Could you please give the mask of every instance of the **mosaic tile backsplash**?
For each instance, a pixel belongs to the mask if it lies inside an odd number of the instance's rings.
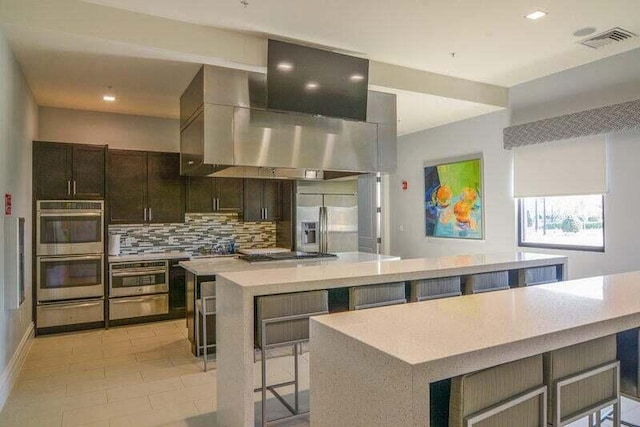
[[[109,235],[121,234],[121,255],[127,255],[172,252],[199,252],[210,250],[213,245],[226,245],[234,241],[237,249],[276,247],[276,222],[241,222],[236,213],[218,213],[200,214],[190,213],[185,215],[185,223],[137,225],[111,225],[108,229]]]

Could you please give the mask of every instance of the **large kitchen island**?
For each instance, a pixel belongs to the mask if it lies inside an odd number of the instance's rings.
[[[256,263],[247,262],[236,257],[220,257],[206,258],[180,262],[179,265],[186,270],[186,310],[188,337],[191,343],[192,352],[197,355],[195,343],[195,302],[198,297],[198,287],[201,282],[208,281],[216,281],[216,276],[222,273],[241,272],[251,272],[275,269],[287,269],[316,266],[320,267],[338,264],[345,264],[399,260],[399,257],[359,252],[344,252],[336,254],[334,258],[300,259],[281,261],[255,262]],[[217,342],[215,317],[211,316],[207,320],[208,342],[213,344]]]
[[[221,427],[254,426],[254,410],[254,299],[258,296],[322,289],[343,289],[354,286],[457,276],[463,277],[479,273],[509,271],[514,280],[510,285],[516,287],[522,284],[518,282],[519,271],[531,267],[556,266],[559,278],[566,279],[567,257],[519,252],[490,254],[354,263],[330,263],[302,268],[285,268],[222,273],[217,276],[217,328],[219,349],[217,356],[217,425]],[[335,395],[352,394],[360,386],[366,389],[369,379],[351,375],[336,383]],[[358,421],[352,424],[352,417],[340,419],[332,416],[331,421],[321,425],[369,425]],[[312,370],[311,385],[311,414],[316,411],[315,375]],[[471,316],[464,322],[475,321],[473,315],[480,307],[473,304],[460,308]],[[331,364],[331,358],[334,342],[329,342],[323,353],[325,363]],[[311,368],[316,370],[314,349],[319,347],[312,336]],[[425,422],[417,425],[428,425],[428,391],[421,404],[427,408],[427,418]],[[329,314],[327,319],[337,316],[351,316],[357,312]],[[322,406],[323,411],[333,411],[334,400],[326,400],[332,404]],[[330,384],[323,381],[323,391],[331,394]],[[511,290],[493,293],[502,294],[508,301]],[[423,304],[413,303],[397,307],[401,309]],[[347,384],[350,380],[362,380],[362,384]],[[361,311],[376,314],[381,308]],[[348,413],[348,405],[340,405],[339,409]],[[419,402],[410,401],[404,405],[419,406]],[[360,323],[354,327],[367,328],[367,323]],[[446,332],[442,332],[441,340],[448,340]],[[371,367],[382,359],[371,359]],[[422,324],[420,328],[430,328],[430,324]],[[377,425],[397,425],[383,422]],[[341,349],[341,355],[350,349]],[[405,389],[403,396],[411,395]],[[352,366],[360,361],[352,360]],[[378,318],[384,322],[385,316]],[[405,325],[409,328],[417,325]]]

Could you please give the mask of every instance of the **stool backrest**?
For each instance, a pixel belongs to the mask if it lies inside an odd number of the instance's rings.
[[[349,310],[355,310],[406,303],[406,299],[405,282],[396,282],[394,283],[389,283],[352,287],[349,291]]]
[[[545,266],[539,267],[527,268],[523,270],[524,277],[521,281],[525,286],[529,286],[550,283],[557,282],[556,266]]]
[[[602,366],[616,361],[617,354],[616,335],[610,335],[604,337],[562,348],[544,354],[544,368],[545,382],[551,385],[549,392],[549,423],[553,423],[557,415],[554,403],[557,398],[556,382],[573,376],[584,374],[591,370],[595,371]],[[562,407],[560,418],[564,418],[569,415],[584,412],[602,401],[615,397],[618,389],[617,373],[613,369],[609,369],[577,381],[562,386],[560,401]]]
[[[461,280],[459,276],[451,277],[428,279],[415,280],[410,282],[410,286],[411,290],[410,299],[412,302],[449,297],[461,295]]]
[[[509,289],[509,280],[508,271],[499,271],[495,272],[481,273],[468,276],[465,282],[464,291],[465,294],[470,294],[507,289]]]
[[[309,339],[309,316],[328,313],[328,290],[323,290],[262,296],[256,298],[255,342],[258,347],[267,346],[275,346],[304,341]]]
[[[210,281],[208,282],[200,282],[200,298],[202,302],[203,313],[204,315],[215,314],[216,312],[216,281]]]
[[[529,391],[544,388],[542,354],[511,362],[453,378],[451,386],[449,427],[462,427],[468,425],[465,421],[474,416],[502,404],[508,409],[493,415],[477,425],[497,427],[537,427],[545,425],[544,395],[538,394],[527,400],[510,407],[508,403]]]

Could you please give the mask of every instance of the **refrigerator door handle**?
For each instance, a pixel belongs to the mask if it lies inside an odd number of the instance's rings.
[[[327,209],[325,206],[321,206],[320,209],[319,224],[320,228],[319,233],[320,242],[319,247],[319,252],[327,253],[328,249],[328,237],[327,228],[328,224],[327,213]]]

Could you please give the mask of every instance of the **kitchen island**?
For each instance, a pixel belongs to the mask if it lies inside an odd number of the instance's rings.
[[[208,281],[215,281],[218,274],[223,273],[249,271],[258,271],[276,269],[331,265],[399,260],[399,257],[360,252],[337,253],[335,258],[300,259],[280,261],[256,262],[252,263],[233,257],[212,257],[180,262],[179,265],[186,270],[186,310],[188,337],[191,343],[192,352],[197,355],[195,344],[195,302],[198,297],[198,287],[201,282]],[[207,326],[209,343],[216,343],[216,326],[214,317],[209,317]]]
[[[219,299],[217,308],[219,349],[217,356],[217,380],[218,390],[225,390],[217,395],[217,425],[221,427],[254,426],[254,300],[255,296],[323,289],[332,289],[373,284],[467,275],[499,271],[514,271],[514,277],[519,277],[518,271],[530,267],[555,266],[562,279],[567,277],[567,257],[530,253],[512,252],[508,253],[413,259],[381,262],[347,263],[330,263],[302,268],[284,268],[262,271],[227,272],[217,276],[217,294]],[[341,383],[340,394],[351,394],[357,384],[347,384],[346,377]],[[477,308],[473,305],[460,308],[471,315]],[[325,425],[350,425],[346,416],[342,421],[330,423]],[[333,314],[328,316],[351,316],[354,312]],[[508,299],[511,291],[496,292]],[[327,347],[324,352],[333,353],[333,347]],[[443,332],[440,339],[447,341],[447,334]],[[398,308],[409,307],[421,303],[403,305]],[[378,321],[385,322],[386,316],[380,316]],[[424,402],[428,409],[428,394]],[[312,414],[316,409],[312,399]],[[360,324],[361,328],[367,329],[367,324]],[[311,390],[315,387],[313,376]],[[362,379],[364,387],[368,379]],[[420,328],[429,327],[424,323]],[[353,363],[364,362],[356,359]],[[347,406],[341,408],[348,412]],[[312,341],[312,347],[318,347]]]
[[[310,372],[311,378],[311,424],[315,427],[342,425],[359,426],[430,427],[430,383],[605,336],[640,326],[640,272],[634,272],[482,294],[311,318]]]

